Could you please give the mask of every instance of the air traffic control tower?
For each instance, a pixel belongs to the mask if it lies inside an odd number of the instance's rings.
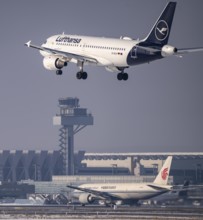
[[[60,153],[62,154],[63,162],[63,174],[66,175],[73,175],[75,174],[74,169],[74,135],[80,131],[88,125],[93,125],[93,117],[92,115],[87,113],[87,109],[85,108],[80,108],[79,103],[79,99],[77,98],[73,98],[67,97],[69,98],[61,98],[58,100],[59,102],[60,113],[53,117],[53,124],[55,125],[59,125],[63,126],[59,129],[60,134],[59,135],[59,141]]]

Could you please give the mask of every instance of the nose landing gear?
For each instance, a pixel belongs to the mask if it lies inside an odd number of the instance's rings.
[[[62,73],[63,73],[61,69],[57,69],[59,70],[56,70],[56,75],[62,75]]]

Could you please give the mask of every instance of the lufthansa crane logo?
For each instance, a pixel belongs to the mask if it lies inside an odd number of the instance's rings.
[[[168,168],[166,168],[162,171],[161,176],[164,181],[165,179],[166,181],[166,179],[168,175]]]
[[[155,30],[155,35],[158,40],[161,41],[165,40],[168,36],[169,32],[169,28],[167,22],[163,20],[160,20],[157,24]]]

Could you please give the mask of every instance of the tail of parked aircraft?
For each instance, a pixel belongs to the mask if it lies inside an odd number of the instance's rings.
[[[183,185],[182,190],[180,190],[179,195],[179,196],[186,197],[188,194],[189,184],[190,184],[189,180],[186,180]]]
[[[169,2],[160,16],[154,25],[152,29],[148,35],[139,45],[142,46],[162,46],[167,44],[168,42],[169,37],[171,28],[172,26],[173,19],[176,6],[176,2]]]
[[[156,178],[153,183],[155,184],[162,185],[167,185],[168,181],[168,179],[170,171],[172,159],[172,156],[169,156],[166,160],[164,164]]]

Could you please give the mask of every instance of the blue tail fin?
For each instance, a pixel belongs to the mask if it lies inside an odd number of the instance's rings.
[[[158,19],[154,25],[152,29],[146,38],[142,41],[141,45],[147,45],[154,46],[152,45],[162,46],[168,43],[168,41],[172,24],[173,19],[176,6],[176,2],[169,2]]]

